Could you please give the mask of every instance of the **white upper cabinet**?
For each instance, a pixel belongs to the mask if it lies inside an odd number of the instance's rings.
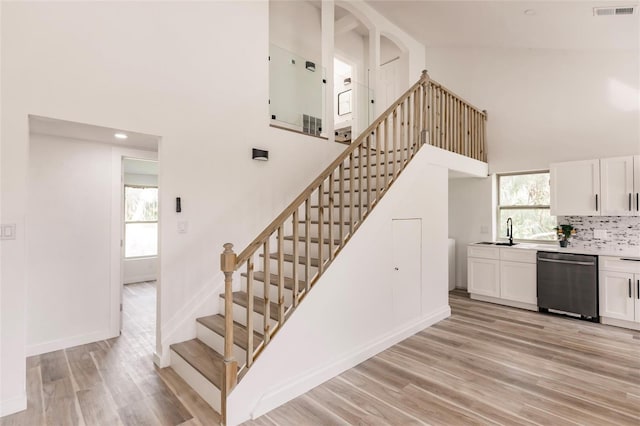
[[[583,161],[556,163],[550,165],[551,193],[551,214],[555,216],[595,216],[600,215],[601,202],[600,197],[600,160],[587,160]]]
[[[600,160],[601,185],[601,193],[602,205],[600,214],[606,216],[633,216],[638,215],[637,202],[637,195],[640,187],[634,187],[634,162],[636,163],[635,168],[637,172],[639,161],[637,157],[627,156],[623,157],[609,158]],[[640,178],[636,175],[636,181]]]

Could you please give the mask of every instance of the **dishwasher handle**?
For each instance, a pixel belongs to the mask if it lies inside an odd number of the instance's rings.
[[[539,261],[543,262],[556,263],[567,264],[585,266],[595,266],[595,263],[593,262],[570,261],[566,260],[551,259],[543,258],[538,258]]]

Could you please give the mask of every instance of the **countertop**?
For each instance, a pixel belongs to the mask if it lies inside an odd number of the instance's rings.
[[[470,245],[482,247],[495,247],[512,249],[517,250],[531,250],[552,252],[578,254],[620,257],[635,258],[640,259],[640,247],[638,247],[621,250],[586,248],[573,248],[571,247],[563,248],[556,244],[519,243],[512,246],[495,246],[478,243],[471,243]]]

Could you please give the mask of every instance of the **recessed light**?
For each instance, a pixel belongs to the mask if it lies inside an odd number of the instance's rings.
[[[114,136],[115,138],[123,140],[128,138],[128,136],[126,134],[122,133],[115,133]]]
[[[536,11],[533,9],[526,9],[524,12],[525,15],[530,16],[536,15]]]

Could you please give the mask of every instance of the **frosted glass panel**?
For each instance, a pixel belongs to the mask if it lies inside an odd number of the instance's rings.
[[[322,127],[325,121],[324,117],[326,97],[324,80],[326,71],[316,62],[299,56],[275,45],[270,44],[270,68],[269,72],[270,84],[270,111],[271,119],[274,124],[282,124],[294,129],[317,135],[324,134]]]

